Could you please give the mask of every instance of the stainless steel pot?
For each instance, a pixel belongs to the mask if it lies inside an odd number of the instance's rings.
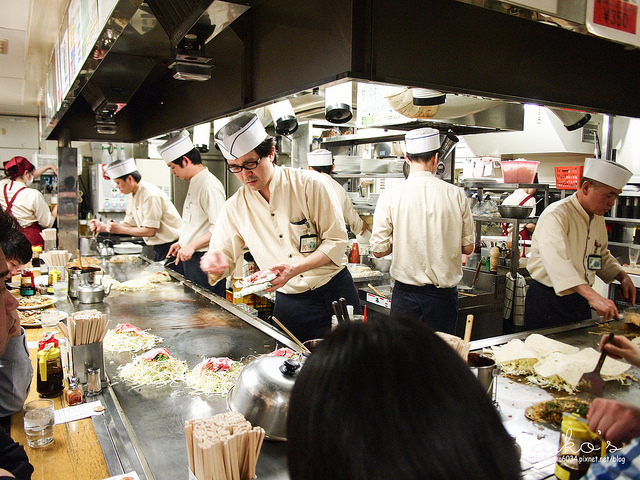
[[[80,303],[87,304],[99,303],[103,301],[105,297],[109,295],[111,286],[111,284],[106,288],[101,284],[81,284],[77,290],[77,296]]]
[[[277,356],[266,356],[258,358],[246,366],[241,373],[235,385],[229,391],[227,398],[227,406],[230,411],[242,413],[253,426],[259,426],[263,428],[268,438],[276,440],[286,440],[286,422],[290,396],[300,365],[298,361]]]
[[[67,268],[68,278],[68,295],[72,298],[77,298],[79,286],[85,284],[92,284],[96,283],[96,274],[102,270],[97,267],[93,267],[81,269],[73,267],[75,268]]]

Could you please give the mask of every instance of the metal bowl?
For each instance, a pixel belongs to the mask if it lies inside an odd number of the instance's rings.
[[[532,211],[534,207],[519,206],[515,206],[499,205],[498,208],[499,212],[502,217],[507,218],[523,219],[528,217]]]
[[[383,273],[389,272],[391,264],[391,256],[386,256],[381,258],[377,258],[372,255],[370,257],[373,267]]]
[[[247,420],[254,426],[259,426],[263,428],[267,437],[274,440],[286,440],[286,422],[290,396],[300,365],[298,361],[277,356],[265,356],[258,358],[246,366],[241,373],[236,383],[229,391],[227,397],[227,406],[230,411],[242,413]]]

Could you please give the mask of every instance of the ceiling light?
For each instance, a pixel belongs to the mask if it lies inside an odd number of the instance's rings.
[[[413,105],[418,106],[433,106],[442,104],[446,102],[446,94],[439,91],[435,90],[420,88],[412,88],[413,101]]]
[[[579,111],[571,110],[567,110],[556,108],[548,107],[562,122],[565,127],[568,131],[573,131],[578,129],[582,127],[591,119],[591,115],[588,113]]]
[[[346,83],[326,88],[325,91],[325,119],[332,123],[340,124],[348,122],[352,119],[353,115],[352,108],[352,82],[344,82]]]
[[[298,123],[292,106],[289,100],[285,100],[274,104],[269,107],[270,112],[275,125],[276,134],[277,133],[281,135],[286,135],[294,133],[298,128]]]

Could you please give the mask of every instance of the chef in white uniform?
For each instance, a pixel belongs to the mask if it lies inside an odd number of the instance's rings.
[[[331,152],[325,149],[320,149],[307,153],[307,159],[309,168],[315,171],[325,174],[333,191],[334,191],[341,206],[344,217],[346,223],[354,234],[362,235],[367,231],[371,231],[370,226],[362,219],[355,209],[344,187],[334,180],[330,175],[334,168],[333,157]]]
[[[634,305],[636,296],[636,290],[630,278],[609,251],[604,214],[609,211],[633,173],[618,163],[596,159],[587,159],[579,188],[573,195],[548,206],[540,216],[533,236],[531,252],[527,267],[532,279],[529,286],[525,302],[524,326],[526,330],[561,325],[591,318],[591,307],[605,320],[619,316],[615,302],[602,296],[592,288],[596,275],[606,283],[618,280],[621,285],[621,291],[625,299]]]
[[[326,180],[316,173],[304,170],[276,166],[275,138],[269,136],[256,115],[245,113],[234,118],[215,134],[216,142],[225,157],[229,170],[244,184],[226,203],[214,228],[209,250],[202,260],[202,269],[216,277],[229,275],[246,244],[260,269],[268,269],[277,274],[269,291],[276,291],[274,314],[295,336],[302,340],[320,338],[331,328],[332,302],[343,296],[356,312],[360,310],[359,301],[352,278],[346,267],[347,234],[341,209]]]
[[[105,167],[105,174],[115,182],[120,192],[128,196],[126,202],[125,218],[121,223],[111,220],[107,223],[103,223],[94,218],[90,222],[90,229],[93,231],[142,237],[145,243],[153,247],[155,261],[161,261],[165,259],[170,247],[178,237],[182,223],[179,213],[166,194],[156,186],[143,180],[136,167],[134,158],[124,160],[118,160]]]
[[[439,331],[456,334],[458,310],[458,296],[457,285],[462,278],[462,254],[471,254],[474,249],[474,225],[469,203],[463,190],[436,177],[435,173],[438,165],[440,144],[438,131],[431,128],[421,128],[407,133],[405,137],[406,142],[407,160],[410,170],[407,180],[383,192],[379,198],[375,211],[373,230],[370,242],[374,256],[380,258],[393,252],[390,274],[395,281],[391,304],[391,315],[406,315],[419,319]]]
[[[176,270],[181,273],[188,279],[220,296],[225,297],[226,283],[223,279],[213,286],[209,284],[207,274],[200,268],[200,261],[207,249],[214,226],[225,201],[225,192],[222,184],[202,163],[200,152],[194,147],[187,131],[183,130],[179,135],[169,140],[158,149],[160,154],[176,177],[189,182],[189,186],[184,202],[182,215],[183,225],[178,241],[172,245],[168,253],[168,257],[175,257],[174,265]]]

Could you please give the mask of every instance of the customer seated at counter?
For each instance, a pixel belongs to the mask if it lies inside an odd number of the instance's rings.
[[[4,426],[5,422],[9,422],[10,416],[20,411],[29,393],[33,372],[33,368],[29,356],[24,329],[18,325],[9,340],[5,352],[0,357],[0,425]],[[19,226],[16,220],[4,212],[0,212],[0,248],[5,252],[7,273],[5,278],[0,279],[3,283],[11,279],[12,274],[16,274],[31,258],[31,244],[24,234],[19,231]]]
[[[34,469],[30,463],[25,451],[19,444],[15,443],[6,431],[0,427],[0,478],[15,478],[27,480],[31,478],[31,475]],[[16,335],[16,331],[20,328],[17,313],[18,300],[7,290],[4,281],[0,281],[0,356],[5,354],[9,342],[12,337]],[[0,278],[5,279],[9,272],[4,254],[0,248]]]
[[[459,355],[423,323],[404,318],[342,323],[326,337],[308,359],[298,375],[291,394],[287,422],[287,449],[289,473],[292,480],[386,480],[391,479],[468,480],[517,480],[520,476],[520,466],[515,444],[502,425],[499,415],[486,393]]]
[[[640,478],[640,407],[610,399],[596,398],[593,402],[587,416],[589,428],[604,440],[609,442],[617,448],[609,448],[609,454],[604,461],[597,462],[592,465],[584,478],[590,480],[636,479]],[[612,341],[606,342],[608,335],[604,335],[601,340],[600,350],[606,350],[609,356],[616,358],[623,358],[632,365],[640,368],[640,348],[623,335],[616,335]],[[625,444],[625,448],[618,448]]]

